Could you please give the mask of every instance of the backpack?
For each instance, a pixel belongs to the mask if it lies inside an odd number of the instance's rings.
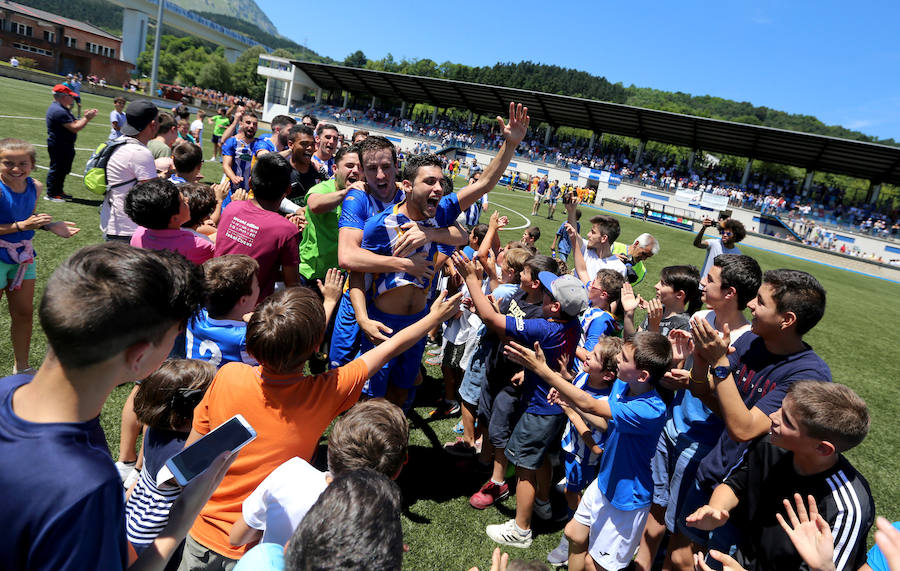
[[[107,165],[114,151],[123,145],[128,143],[129,139],[121,136],[120,138],[108,140],[100,144],[88,160],[85,167],[83,179],[84,185],[89,191],[100,196],[104,196],[110,189],[135,182],[137,179],[126,181],[112,186],[108,186],[106,175],[106,171]]]

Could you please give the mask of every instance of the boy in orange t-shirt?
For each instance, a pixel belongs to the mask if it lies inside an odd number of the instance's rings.
[[[435,327],[457,312],[460,293],[446,300],[444,293],[438,297],[426,318],[396,333],[387,340],[346,365],[318,375],[305,376],[303,371],[306,361],[318,348],[326,327],[325,311],[319,298],[308,288],[290,288],[268,297],[255,311],[247,326],[246,349],[261,365],[255,368],[242,363],[229,363],[220,369],[194,414],[193,428],[186,447],[235,414],[241,413],[258,433],[257,438],[243,449],[195,522],[186,541],[181,569],[210,568],[230,568],[251,545],[231,547],[228,537],[233,524],[241,517],[242,503],[276,467],[295,456],[310,461],[322,434],[336,416],[348,409],[358,400],[366,380],[389,360],[409,348]]]

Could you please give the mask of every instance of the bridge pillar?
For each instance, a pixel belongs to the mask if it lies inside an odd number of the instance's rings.
[[[641,161],[646,142],[646,140],[641,140],[638,147],[634,162],[635,166],[639,166]]]
[[[870,181],[870,187],[867,192],[866,202],[873,205],[877,203],[881,191],[882,185],[881,183],[875,183],[874,181]]]
[[[814,170],[809,170],[806,175],[804,181],[802,188],[802,195],[805,196],[809,193],[815,172]]]
[[[751,171],[753,162],[753,158],[748,158],[747,164],[745,166],[744,172],[741,181],[741,186],[744,187],[747,185]]]
[[[234,64],[241,53],[241,50],[233,48],[225,47],[224,50],[225,59],[230,63]]]
[[[146,48],[147,32],[149,19],[148,15],[142,12],[124,7],[123,12],[122,37],[122,43],[120,53],[120,59],[136,65],[140,54]]]
[[[552,126],[548,124],[545,131],[544,142],[544,146],[549,146],[550,142],[550,140],[553,130]]]

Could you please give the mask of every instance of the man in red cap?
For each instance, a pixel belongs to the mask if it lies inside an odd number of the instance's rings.
[[[46,115],[46,123],[48,135],[47,144],[50,161],[50,166],[46,181],[46,195],[43,199],[55,202],[61,202],[72,197],[63,192],[65,177],[70,173],[75,153],[75,142],[79,131],[84,128],[97,113],[97,109],[90,109],[85,112],[83,117],[76,120],[69,109],[75,100],[76,95],[68,86],[58,84],[52,88],[54,100],[48,109]]]

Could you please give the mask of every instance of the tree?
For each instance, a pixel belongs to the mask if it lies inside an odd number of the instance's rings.
[[[232,85],[228,87],[229,93],[244,94],[258,101],[262,101],[265,96],[266,80],[256,72],[260,55],[266,52],[262,46],[253,46],[244,51],[231,66],[231,77]]]
[[[349,67],[362,68],[366,66],[368,60],[363,51],[357,50],[346,57],[342,65]]]
[[[200,69],[196,79],[198,86],[205,88],[226,92],[235,92],[232,88],[231,72],[230,65],[226,62],[224,58],[218,55],[211,55],[206,64]]]

